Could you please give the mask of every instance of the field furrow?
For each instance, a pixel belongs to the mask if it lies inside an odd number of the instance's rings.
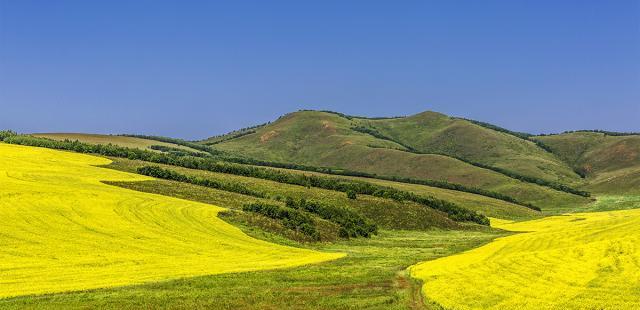
[[[640,257],[640,209],[630,210],[573,214],[522,222],[494,221],[494,226],[519,233],[498,239],[482,247],[457,255],[418,264],[410,268],[412,276],[424,280],[423,295],[449,309],[636,309],[640,308],[640,268],[638,264]]]
[[[0,216],[4,224],[0,226],[0,298],[21,295],[50,293],[127,285],[202,275],[291,267],[335,259],[344,256],[338,253],[326,253],[278,245],[252,238],[217,217],[218,212],[225,209],[216,206],[134,191],[104,184],[100,181],[142,181],[150,178],[97,167],[109,163],[107,159],[85,155],[37,148],[0,144]]]

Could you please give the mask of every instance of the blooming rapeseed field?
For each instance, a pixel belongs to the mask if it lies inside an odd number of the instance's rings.
[[[497,239],[486,245],[464,253],[418,264],[410,267],[411,275],[424,281],[423,294],[432,301],[451,309],[640,309],[640,210],[630,210],[574,214],[550,217],[526,222],[492,221],[493,226],[520,233]]]
[[[87,155],[0,143],[0,298],[20,295],[37,294],[127,285],[202,275],[290,267],[336,259],[344,255],[337,253],[326,253],[278,245],[251,238],[216,216],[223,209],[216,206],[134,191],[104,184],[100,181],[142,181],[150,178],[94,166],[110,163],[108,159]]]

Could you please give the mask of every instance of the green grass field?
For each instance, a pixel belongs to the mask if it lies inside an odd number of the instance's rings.
[[[525,183],[487,169],[483,169],[447,156],[428,154],[416,154],[404,151],[402,146],[393,142],[376,138],[370,135],[352,130],[352,126],[357,125],[360,121],[347,119],[331,113],[310,111],[289,114],[268,125],[257,129],[255,133],[214,145],[215,148],[260,159],[281,162],[291,162],[315,166],[335,167],[378,174],[384,176],[399,176],[420,179],[445,180],[469,186],[482,188],[502,193],[536,205],[550,211],[559,206],[576,207],[587,204],[589,199],[558,191],[531,183]],[[557,166],[559,161],[535,148],[535,154],[545,154],[542,158],[532,161],[526,156],[532,156],[526,148],[521,150],[519,162],[528,162],[549,161],[551,166]],[[531,147],[532,142],[523,142],[520,138],[510,137],[509,141]],[[574,174],[566,164],[561,172],[553,172],[554,175]],[[494,132],[501,138],[505,134]]]
[[[373,120],[357,119],[362,126],[373,128],[384,135],[422,152],[430,152],[447,154],[506,169],[526,175],[548,180],[570,183],[580,180],[578,176],[563,162],[555,156],[538,147],[532,142],[501,132],[485,128],[465,120],[451,117],[435,112],[424,112],[404,118]]]
[[[575,169],[584,172],[587,177],[585,188],[596,193],[640,194],[640,135],[618,136],[612,136],[601,133],[587,132],[575,132],[563,134],[537,137],[535,138],[543,142]]]

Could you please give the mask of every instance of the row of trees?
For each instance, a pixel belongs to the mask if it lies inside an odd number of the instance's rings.
[[[388,187],[365,182],[318,175],[307,175],[260,167],[218,161],[214,158],[202,158],[190,156],[178,156],[131,148],[116,146],[111,144],[103,145],[93,145],[70,140],[60,141],[19,135],[7,138],[6,142],[10,143],[76,151],[82,153],[93,153],[108,156],[121,157],[177,166],[263,179],[289,184],[320,188],[344,192],[352,191],[358,194],[371,195],[398,200],[409,200],[446,213],[453,219],[459,221],[469,221],[488,226],[489,222],[486,217],[475,212],[458,206],[450,202],[432,197],[423,197],[407,192]]]
[[[187,147],[214,155],[221,153],[205,145],[181,139],[173,138],[159,136],[143,135],[127,134],[123,134],[120,136],[132,137],[150,140],[153,140],[161,142],[170,143]]]
[[[542,136],[551,136],[565,134],[584,132],[591,133],[601,133],[605,135],[606,136],[625,136],[636,135],[640,135],[640,132],[617,132],[602,130],[573,130],[571,131],[565,131],[561,133],[541,134],[539,135]]]
[[[184,156],[205,157],[209,157],[210,155],[209,153],[197,152],[192,151],[184,149],[169,146],[161,145],[152,145],[148,148],[177,156]]]
[[[0,141],[4,141],[5,139],[10,137],[18,135],[17,134],[17,133],[11,130],[4,130],[0,131]]]
[[[402,116],[380,117],[374,117],[358,116],[348,115],[343,113],[327,110],[319,110],[301,109],[303,110],[298,110],[300,111],[321,112],[333,114],[345,118],[349,120],[358,119],[379,120],[387,119],[391,119],[406,118],[406,116]]]
[[[313,201],[302,200],[296,200],[291,197],[285,198],[287,208],[261,203],[253,203],[245,206],[243,210],[261,214],[274,219],[281,221],[285,227],[301,232],[317,240],[319,236],[311,218],[307,215],[298,211],[288,209],[299,209],[316,215],[340,226],[339,236],[344,238],[355,237],[368,237],[372,234],[377,233],[377,228],[375,224],[370,223],[360,215],[348,209]],[[220,181],[182,174],[175,171],[157,166],[145,166],[137,168],[137,173],[158,178],[193,184],[251,196],[261,198],[267,198],[266,194],[247,188],[244,184],[219,182]]]
[[[140,174],[162,179],[177,181],[226,191],[261,198],[266,198],[267,196],[265,193],[249,189],[244,184],[233,182],[222,182],[215,180],[182,174],[172,170],[162,168],[158,166],[144,166],[138,168],[137,171]]]

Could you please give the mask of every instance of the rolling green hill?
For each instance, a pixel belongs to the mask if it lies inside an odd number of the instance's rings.
[[[255,132],[221,142],[214,145],[216,149],[263,160],[295,163],[314,166],[334,167],[377,174],[383,176],[397,176],[421,179],[442,180],[474,187],[478,187],[498,192],[515,197],[520,200],[533,203],[548,210],[571,209],[587,203],[588,199],[534,184],[520,181],[495,171],[479,167],[450,156],[435,154],[420,154],[408,151],[403,144],[353,129],[354,127],[372,124],[398,124],[396,129],[380,129],[395,132],[399,132],[403,126],[408,126],[412,123],[421,123],[412,118],[424,119],[435,115],[439,119],[443,117],[430,113],[423,114],[407,118],[394,118],[377,120],[349,117],[335,113],[312,111],[300,111],[283,116],[273,123],[255,129]],[[546,177],[573,180],[579,179],[570,168],[552,155],[539,148],[533,143],[463,121],[452,121],[456,123],[461,122],[476,132],[495,137],[497,148],[504,144],[508,155],[522,161],[524,166],[530,156],[540,155],[538,162],[548,164],[543,170],[550,170]],[[489,159],[499,163],[497,154],[487,151],[483,157],[490,163]],[[470,153],[481,146],[469,146]],[[533,154],[527,155],[527,150],[532,150]],[[403,138],[409,141],[418,139]],[[518,153],[519,148],[526,150]],[[466,143],[459,142],[460,147]]]
[[[377,120],[356,119],[361,126],[375,130],[384,136],[396,141],[413,150],[425,153],[440,153],[471,161],[505,169],[524,175],[539,178],[550,181],[569,183],[577,181],[580,177],[563,162],[554,155],[539,147],[533,142],[502,132],[486,128],[466,120],[447,116],[436,112],[424,112],[409,117]]]
[[[584,174],[587,179],[586,189],[596,192],[617,193],[640,193],[640,135],[611,135],[595,132],[574,132],[562,134],[534,137],[549,147],[561,158],[576,170]]]

